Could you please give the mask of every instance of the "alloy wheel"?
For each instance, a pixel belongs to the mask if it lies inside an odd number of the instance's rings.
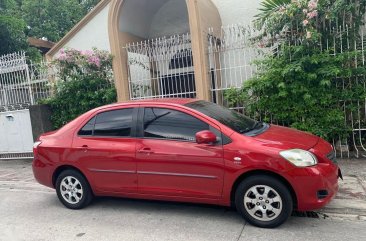
[[[250,216],[260,221],[269,221],[273,220],[278,217],[281,213],[283,204],[282,199],[278,192],[272,188],[266,185],[255,185],[247,190],[244,196],[244,207]]]
[[[65,201],[71,204],[75,204],[79,203],[83,196],[83,188],[79,180],[72,176],[67,176],[62,179],[62,180],[60,184],[60,192],[62,196]]]

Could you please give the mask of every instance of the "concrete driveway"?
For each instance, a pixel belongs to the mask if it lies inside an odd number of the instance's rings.
[[[59,202],[53,189],[42,187],[33,180],[29,162],[22,162],[12,163],[0,161],[0,240],[123,240],[226,240],[335,240],[363,240],[366,236],[366,221],[360,221],[329,218],[325,219],[304,217],[292,217],[283,225],[276,229],[260,229],[245,223],[239,215],[233,210],[215,206],[151,201],[108,198],[98,198],[86,209],[74,211],[64,208]]]

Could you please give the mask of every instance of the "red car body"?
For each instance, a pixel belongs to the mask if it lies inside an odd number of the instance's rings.
[[[59,172],[68,168],[76,169],[84,175],[88,181],[95,196],[116,196],[132,198],[152,199],[204,203],[230,206],[233,201],[233,197],[236,187],[244,178],[254,174],[265,174],[278,178],[288,187],[294,200],[295,209],[304,211],[318,209],[327,204],[334,196],[338,189],[338,166],[328,157],[332,151],[332,147],[329,143],[314,135],[288,128],[272,125],[264,132],[255,136],[247,136],[234,131],[227,126],[185,105],[195,101],[195,99],[164,99],[158,100],[134,101],[104,106],[90,111],[73,120],[58,131],[44,134],[39,139],[41,144],[34,148],[33,172],[37,182],[55,189],[55,181]],[[200,144],[192,142],[142,138],[138,137],[119,138],[99,137],[84,137],[78,135],[78,131],[94,116],[102,112],[126,108],[133,108],[138,113],[140,108],[153,107],[173,109],[195,117],[220,131],[230,139],[229,143],[221,145]],[[288,150],[293,148],[298,148],[312,152],[318,158],[318,164],[310,167],[297,167],[279,155],[279,151]],[[133,121],[138,125],[139,117]]]

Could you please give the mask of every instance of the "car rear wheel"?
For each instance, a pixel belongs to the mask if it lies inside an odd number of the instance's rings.
[[[91,203],[93,196],[91,189],[86,179],[78,172],[74,170],[66,170],[61,172],[56,181],[56,189],[57,195],[62,204],[68,208],[73,209],[80,209],[85,207]]]
[[[287,187],[279,180],[270,176],[262,175],[258,175],[256,176],[252,176],[245,179],[240,183],[236,191],[235,198],[235,202],[237,210],[244,218],[247,221],[253,225],[264,228],[273,228],[282,224],[287,220],[291,213],[293,208],[293,203],[291,195]]]

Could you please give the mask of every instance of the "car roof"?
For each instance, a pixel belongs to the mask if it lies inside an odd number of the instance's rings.
[[[162,103],[160,104],[179,105],[185,105],[192,102],[198,101],[201,99],[189,98],[156,98],[152,99],[132,100],[121,102],[115,103],[98,107],[90,111],[96,111],[105,109],[122,107],[131,104],[143,104],[141,105],[151,104]]]
[[[122,106],[130,104],[153,104],[160,103],[165,104],[180,105],[184,105],[193,102],[197,101],[200,99],[188,98],[153,98],[155,99],[150,99],[134,100],[126,101],[103,106],[96,109],[103,109],[107,107],[115,107]]]
[[[154,98],[156,99],[152,99],[134,100],[133,100],[129,102],[136,103],[158,103],[173,104],[184,105],[191,102],[198,101],[198,99],[190,98]]]

